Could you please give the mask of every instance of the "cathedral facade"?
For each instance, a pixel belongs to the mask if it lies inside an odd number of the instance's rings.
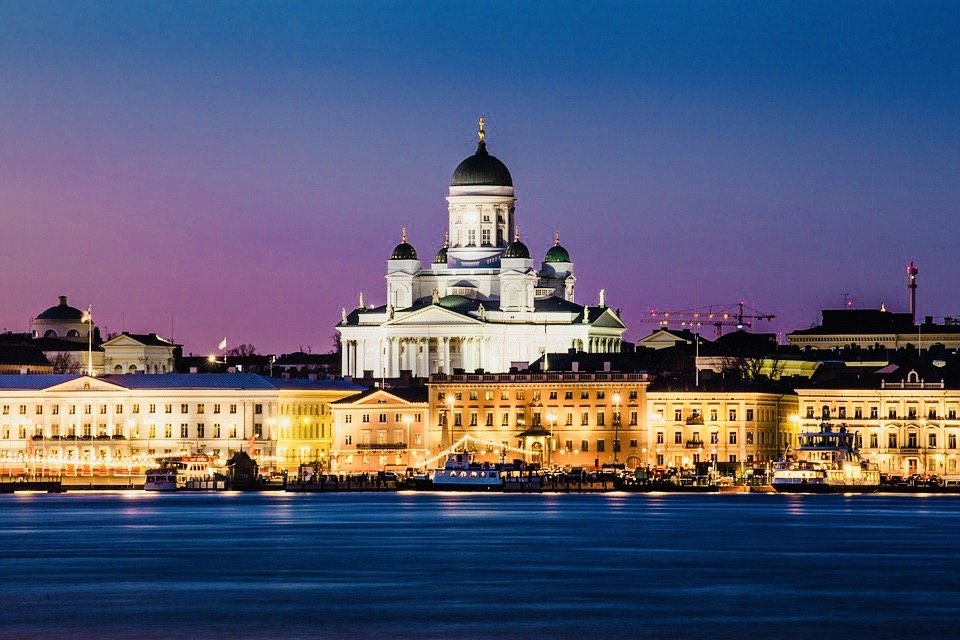
[[[518,232],[512,176],[506,166],[486,149],[484,123],[481,117],[477,150],[455,168],[448,192],[448,230],[442,246],[431,261],[423,262],[404,230],[387,263],[385,305],[365,306],[362,297],[356,310],[344,310],[337,328],[341,337],[343,374],[353,376],[396,377],[406,370],[419,377],[460,371],[497,373],[524,366],[548,352],[580,351],[595,352],[619,352],[626,327],[615,311],[607,306],[602,289],[596,306],[576,304],[574,264],[567,250],[560,243],[559,232],[538,269]]]

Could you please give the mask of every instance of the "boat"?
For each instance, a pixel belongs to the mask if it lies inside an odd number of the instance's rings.
[[[442,468],[430,470],[425,477],[415,479],[414,488],[420,490],[447,491],[494,491],[503,490],[504,480],[501,470],[495,464],[475,462],[472,453],[465,451],[449,453]]]
[[[783,460],[774,463],[771,487],[779,493],[823,493],[874,492],[880,488],[880,473],[876,465],[861,459],[855,446],[855,433],[848,431],[844,424],[835,429],[828,423],[822,423],[819,431],[799,434],[799,446],[789,451]]]
[[[159,467],[147,471],[143,490],[150,491],[175,491],[185,489],[212,489],[221,488],[211,466],[212,459],[205,455],[197,455],[181,456],[161,459]]]

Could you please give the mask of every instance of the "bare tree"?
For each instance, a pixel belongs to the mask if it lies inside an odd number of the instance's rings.
[[[341,339],[341,335],[339,330],[332,335],[333,347],[329,353],[341,353],[342,345]]]
[[[232,357],[247,357],[257,355],[257,349],[253,344],[247,343],[242,343],[226,351],[226,355]]]
[[[46,357],[53,368],[53,373],[58,374],[66,374],[79,373],[82,369],[80,362],[72,357],[71,353],[65,352],[57,352]]]

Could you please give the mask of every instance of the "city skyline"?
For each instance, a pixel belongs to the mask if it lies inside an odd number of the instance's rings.
[[[74,307],[93,306],[95,321],[110,331],[153,331],[182,342],[185,352],[212,352],[223,337],[270,352],[329,351],[341,306],[385,303],[383,268],[403,225],[423,261],[441,247],[446,220],[445,194],[453,168],[474,150],[477,117],[486,118],[489,148],[514,174],[519,228],[538,263],[558,230],[576,265],[578,303],[595,303],[600,288],[623,314],[632,341],[650,332],[646,311],[744,302],[778,319],[754,329],[782,333],[816,323],[820,308],[840,308],[847,293],[858,308],[907,309],[906,263],[919,262],[918,315],[960,315],[960,264],[951,259],[949,236],[960,193],[955,176],[960,158],[958,70],[960,11],[955,5],[745,3],[741,5],[562,4],[546,7],[493,4],[484,10],[432,3],[233,6],[227,3],[143,5],[0,2],[0,220],[19,232],[0,257],[0,329],[26,331],[29,319],[66,294]]]

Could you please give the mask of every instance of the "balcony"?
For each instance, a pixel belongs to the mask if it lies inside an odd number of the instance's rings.
[[[686,425],[704,425],[704,419],[702,415],[698,414],[694,414],[690,416],[685,421]]]
[[[685,448],[690,449],[698,449],[703,448],[704,444],[703,440],[696,439],[694,440],[687,440],[685,443]]]
[[[408,447],[406,443],[361,443],[356,446],[358,450],[388,451],[395,450],[404,450]]]

